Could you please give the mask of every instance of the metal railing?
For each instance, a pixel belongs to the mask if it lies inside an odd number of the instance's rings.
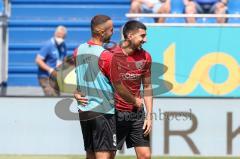
[[[240,14],[173,14],[147,14],[141,13],[137,14],[133,13],[128,13],[124,15],[128,18],[166,18],[190,18],[188,17],[197,18],[204,18],[202,19],[211,18],[239,18],[240,20]],[[205,22],[207,23],[146,23],[146,25],[151,26],[214,26],[227,26],[240,27],[240,24],[236,23],[209,23]]]
[[[184,18],[191,17],[200,18],[198,17],[207,18],[240,18],[240,14],[173,14],[175,13],[171,14],[144,14],[140,13],[140,14],[131,13],[127,13],[126,15],[125,13],[126,17],[131,18],[150,17],[153,18],[165,17],[166,18]]]
[[[7,15],[9,18],[11,11],[11,5],[10,0],[3,0],[4,2],[4,15]]]

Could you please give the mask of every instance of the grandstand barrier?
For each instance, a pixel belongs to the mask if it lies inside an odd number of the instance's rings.
[[[152,146],[152,152],[154,156],[165,156],[163,155],[177,156],[239,156],[240,152],[240,117],[239,115],[240,111],[239,107],[240,99],[236,99],[230,98],[226,99],[216,98],[201,99],[197,98],[154,98],[153,117]],[[0,154],[9,155],[25,155],[29,154],[42,155],[77,155],[75,154],[85,155],[84,151],[82,135],[77,113],[76,102],[71,98],[50,98],[28,97],[0,97],[0,122],[1,128],[0,143]],[[134,155],[134,149],[126,149],[122,155]]]
[[[129,13],[125,14],[126,17],[132,19],[144,19],[144,21],[142,22],[148,21],[153,18],[163,17],[166,18],[166,22],[175,23],[183,23],[185,22],[184,18],[190,17],[194,17],[197,18],[197,23],[211,24],[211,23],[215,24],[216,22],[216,18],[226,18],[226,23],[240,24],[240,14],[237,14],[240,12],[236,12],[229,14],[183,14],[179,13],[175,12],[177,13],[167,14],[142,14]]]

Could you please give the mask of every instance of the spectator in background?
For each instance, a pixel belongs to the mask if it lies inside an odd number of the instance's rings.
[[[44,44],[39,53],[37,53],[36,58],[35,60],[38,66],[38,77],[39,83],[43,90],[45,95],[48,96],[59,96],[60,94],[58,89],[54,89],[50,83],[49,77],[51,76],[56,78],[57,74],[57,73],[54,69],[60,65],[61,65],[63,61],[67,54],[67,50],[66,45],[64,41],[64,39],[67,33],[67,29],[63,26],[58,26],[55,31],[54,37],[53,37]]]
[[[182,0],[184,1],[185,9],[185,13],[188,14],[197,14],[195,13],[202,14],[226,14],[227,8],[227,4],[228,0]],[[188,23],[195,23],[196,21],[197,20],[193,17],[188,17],[190,18],[186,18]],[[217,18],[217,22],[220,23],[224,23],[226,20],[226,18]]]
[[[170,0],[131,0],[130,14],[131,13],[153,13],[162,14],[166,14],[170,13]],[[163,23],[165,20],[166,19],[161,17],[156,19],[156,22],[161,23]]]

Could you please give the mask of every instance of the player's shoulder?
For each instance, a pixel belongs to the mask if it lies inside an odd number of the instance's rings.
[[[118,45],[115,46],[108,50],[111,52],[112,56],[114,59],[118,59],[118,60],[125,57],[120,46]]]
[[[50,48],[55,46],[54,41],[54,39],[52,38],[48,40],[43,43],[43,47],[47,47]]]
[[[78,44],[77,49],[78,50],[82,48],[84,46],[88,44],[85,42],[86,43],[82,43]]]
[[[108,50],[104,49],[106,50],[103,50],[101,54],[108,56],[112,56],[112,52]]]
[[[89,42],[82,42],[84,43],[80,43],[78,46],[78,48],[89,46],[91,45],[87,43]]]
[[[78,51],[88,50],[91,49],[97,52],[101,52],[105,50],[101,45],[97,45],[92,43],[86,42],[82,43],[81,42],[78,46]]]
[[[113,54],[118,53],[122,52],[121,51],[121,49],[119,45],[117,44],[118,45],[114,45],[113,47],[106,49]]]
[[[105,49],[102,53],[102,55],[108,56],[112,56],[111,57],[115,55],[115,54],[119,52],[119,48],[117,44],[116,46],[109,48]]]
[[[105,51],[104,49],[100,55],[100,59],[111,59],[112,57],[112,52],[108,50],[105,49]]]

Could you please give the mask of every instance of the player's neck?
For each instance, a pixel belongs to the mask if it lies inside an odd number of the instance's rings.
[[[97,45],[98,45],[102,46],[103,45],[103,41],[98,38],[96,38],[92,37],[90,40],[91,42]]]
[[[127,41],[124,41],[121,46],[122,50],[125,55],[132,55],[134,53],[134,49],[131,47]]]

